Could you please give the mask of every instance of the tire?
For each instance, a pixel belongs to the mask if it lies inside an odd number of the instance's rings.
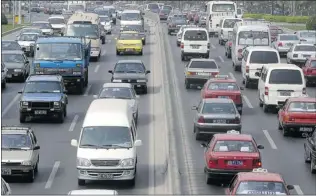
[[[242,114],[242,110],[240,110],[238,111],[241,116]]]
[[[65,115],[63,110],[59,115],[58,113],[58,120],[57,118],[58,123],[63,123],[64,121]]]
[[[78,185],[80,186],[84,186],[85,184],[85,180],[79,179],[78,180]]]
[[[269,111],[269,109],[267,105],[265,104],[263,104],[263,109],[264,113],[268,113]]]
[[[138,110],[136,113],[135,121],[134,119],[136,127],[137,127],[138,123]]]
[[[21,83],[24,83],[25,82],[27,77],[26,78],[26,73],[24,73],[20,80]]]
[[[186,89],[190,89],[190,84],[186,78],[185,80],[185,87]]]
[[[102,40],[102,41],[103,46],[106,42],[105,37],[103,37]]]
[[[142,56],[143,54],[143,50],[140,50],[142,51],[138,54]]]
[[[36,175],[37,173],[38,175],[38,161],[37,163],[34,170]]]
[[[226,56],[230,59],[231,59],[231,55],[230,53]]]
[[[288,129],[283,127],[282,131],[282,135],[285,137],[288,137],[290,135]]]
[[[64,109],[64,117],[68,116],[67,115],[67,106],[65,104]]]
[[[185,61],[185,58],[183,54],[181,56],[181,61]]]
[[[209,184],[207,185],[212,184],[212,180],[213,179],[209,178],[209,174],[205,172],[205,180],[206,184]]]
[[[128,185],[132,187],[134,187],[135,186],[136,178],[135,176],[132,180],[128,180]],[[136,174],[135,175],[136,177]]]
[[[78,91],[79,94],[83,94],[84,92],[84,82],[81,81],[78,85],[77,87]]]
[[[24,114],[20,114],[20,119],[19,117],[20,123],[25,123],[26,121],[26,116]]]
[[[278,130],[282,130],[282,127],[280,121],[278,119]]]
[[[311,163],[311,156],[312,158],[311,154],[310,152],[310,157],[308,157],[308,155],[306,154],[308,154],[304,148],[304,159],[305,163]],[[305,149],[305,144],[304,147]]]
[[[144,39],[143,44],[144,45],[146,45],[146,41]]]
[[[120,53],[117,49],[116,51],[116,55],[120,55]]]
[[[245,81],[245,88],[249,88],[250,86],[250,84],[248,80],[246,78]]]
[[[27,182],[32,183],[34,182],[35,178],[35,170],[33,170],[35,169],[31,170],[29,174],[27,174],[26,178]]]
[[[6,80],[3,80],[5,81],[1,84],[3,90],[4,89],[6,88]]]
[[[143,88],[143,94],[147,94],[148,93],[147,86]]]
[[[315,161],[312,157],[311,160],[310,169],[312,174],[316,174],[315,163]]]
[[[87,87],[88,85],[88,73],[87,71],[86,79],[84,83],[84,86]]]
[[[261,100],[260,99],[259,97],[259,107],[263,107],[263,104]]]

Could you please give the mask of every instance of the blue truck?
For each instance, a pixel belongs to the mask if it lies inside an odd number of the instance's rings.
[[[84,91],[84,88],[88,86],[88,71],[90,56],[91,42],[86,40],[84,37],[63,36],[63,37],[57,36],[59,37],[42,37],[38,38],[35,48],[35,52],[32,69],[34,75],[50,74],[54,75],[57,74],[62,76],[64,80],[65,85],[68,91],[73,89],[77,91],[82,95]]]

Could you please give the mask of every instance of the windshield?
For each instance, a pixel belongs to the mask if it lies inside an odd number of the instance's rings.
[[[68,10],[73,11],[80,11],[78,10],[84,11],[84,6],[82,5],[69,5],[68,8]]]
[[[132,146],[131,130],[127,127],[113,126],[95,126],[93,127],[85,127],[82,132],[80,144],[80,148],[89,148],[93,147],[102,148],[131,148]]]
[[[190,65],[189,64],[189,68],[207,69],[216,69],[218,68],[215,62],[213,61],[192,61]]]
[[[204,103],[203,109],[202,110],[202,114],[236,114],[236,111],[233,105],[234,104],[228,103]]]
[[[281,29],[270,29],[270,34],[273,36],[275,36],[279,34],[283,34],[285,32]]]
[[[99,39],[99,30],[97,25],[95,24],[72,24],[67,26],[67,36],[82,36],[94,39]]]
[[[315,113],[316,111],[316,102],[292,102],[289,107],[288,111],[291,112],[310,112]]]
[[[111,20],[109,17],[103,16],[101,17],[100,18],[100,22],[110,22]]]
[[[158,4],[148,4],[148,8],[151,9],[159,9],[159,8]]]
[[[300,35],[301,37],[306,38],[314,38],[315,39],[316,32],[301,32]]]
[[[212,12],[234,12],[235,10],[235,5],[233,4],[213,4],[212,8]]]
[[[22,54],[2,54],[2,60],[3,62],[12,63],[24,63],[24,58]],[[8,64],[7,66],[9,67]]]
[[[95,11],[94,12],[99,15],[106,16],[104,15],[109,16],[110,15],[110,11],[107,9],[95,9]]]
[[[160,11],[160,13],[167,14],[171,13],[170,12],[170,10],[164,9]]]
[[[234,83],[228,82],[213,82],[215,83],[210,83],[208,87],[209,90],[218,90],[231,91],[235,91],[239,90],[238,86]]]
[[[41,29],[50,29],[51,27],[49,23],[33,23],[32,26],[37,27],[39,27]]]
[[[139,63],[119,63],[117,64],[116,65],[114,71],[116,73],[143,73],[145,72],[145,68],[143,64]]]
[[[42,44],[37,44],[37,49],[35,55],[35,59],[38,60],[81,60],[82,58],[82,49],[81,44],[73,43],[44,43]]]
[[[140,40],[141,38],[139,34],[137,33],[126,33],[124,34],[120,34],[118,40]]]
[[[121,20],[130,21],[136,21],[141,20],[141,17],[139,13],[123,13],[121,16]]]
[[[33,41],[37,40],[37,34],[22,34],[19,38],[18,40],[21,41]]]
[[[239,32],[239,37],[238,44],[241,45],[245,45],[252,46],[250,45],[261,46],[269,46],[270,43],[269,36],[268,32],[258,31],[243,31]]]
[[[65,23],[64,19],[60,18],[49,18],[48,21],[50,24],[65,24]]]
[[[251,141],[235,141],[229,140],[223,141],[225,140],[221,140],[217,141],[214,147],[213,151],[216,152],[245,152],[252,153],[256,152],[256,149]],[[232,164],[235,165],[237,164]],[[238,165],[238,162],[237,163]]]
[[[30,81],[32,82],[27,82],[24,88],[24,93],[60,93],[62,92],[62,88],[60,83],[59,82],[55,82],[51,81],[50,82],[42,81]]]
[[[198,30],[187,30],[186,32],[185,30],[184,39],[185,40],[190,40],[203,41],[207,40],[207,35],[206,31],[200,30],[202,31]]]
[[[315,46],[303,45],[299,45],[295,47],[294,50],[295,51],[302,51],[311,52],[315,52],[316,51],[316,47]]]
[[[21,48],[19,44],[17,42],[13,41],[11,42],[1,42],[2,51],[3,50],[21,50]]]
[[[297,70],[276,69],[271,71],[269,80],[269,84],[286,84],[291,85],[295,84],[299,85],[303,84],[302,76],[300,71],[298,70]]]
[[[164,5],[163,8],[163,10],[169,11],[169,12],[173,9],[171,8],[173,7],[169,6]]]
[[[227,19],[224,21],[223,28],[234,28],[234,26],[237,21],[243,21],[239,19]]]
[[[242,10],[241,9],[237,9],[237,14],[240,15],[242,14]]]
[[[297,41],[300,39],[295,35],[280,35],[280,40],[284,41],[285,40],[292,40]]]
[[[183,25],[187,24],[186,20],[182,18],[174,18],[173,16],[172,21],[172,23],[179,25]]]
[[[122,30],[125,31],[133,31],[140,32],[144,32],[144,27],[141,25],[126,25],[128,26],[124,26]]]
[[[251,195],[287,195],[286,192],[286,190],[283,183],[279,182],[275,182],[259,181],[242,181],[244,182],[240,182],[236,192],[237,195],[246,195],[244,194]]]
[[[132,92],[130,88],[120,87],[106,87],[108,88],[103,88],[99,95],[99,98],[106,98],[123,99],[134,99],[133,93]]]
[[[30,139],[27,135],[23,134],[2,134],[1,137],[2,137],[2,141],[1,143],[2,149],[18,148],[19,149],[30,149],[32,144]]]
[[[21,30],[21,34],[26,33],[36,33],[41,34],[42,31],[39,29],[33,28],[35,29],[23,29]]]
[[[249,62],[251,64],[268,64],[279,63],[279,60],[277,52],[271,51],[253,51],[251,54]]]

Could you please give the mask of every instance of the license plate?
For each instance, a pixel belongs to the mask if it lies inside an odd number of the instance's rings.
[[[280,96],[291,96],[291,92],[287,91],[281,91],[280,94]]]
[[[299,131],[304,132],[312,132],[313,130],[313,128],[311,127],[301,127],[299,130]]]
[[[113,175],[111,174],[101,174],[100,176],[105,179],[112,179],[113,177]]]
[[[5,77],[10,78],[12,78],[12,76],[13,75],[9,74]]]
[[[229,161],[228,160],[227,165],[238,166],[243,165],[243,161],[236,160],[238,161],[234,160],[233,161]]]
[[[218,119],[217,120],[213,120],[213,123],[217,123],[226,124],[226,120]]]
[[[227,96],[218,96],[218,98],[223,98],[227,99],[231,97]]]
[[[127,52],[129,52],[133,51],[133,49],[126,49]]]
[[[1,175],[11,175],[11,169],[3,168],[1,170]]]
[[[194,49],[199,49],[199,46],[190,46]]]
[[[205,76],[209,76],[211,74],[207,73],[196,73],[199,75]]]
[[[47,113],[47,111],[45,110],[35,110],[34,113],[36,115],[46,115]]]

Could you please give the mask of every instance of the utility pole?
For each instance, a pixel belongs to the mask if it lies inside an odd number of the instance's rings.
[[[21,1],[18,1],[18,24],[21,24]]]
[[[31,1],[29,0],[28,3],[29,8],[28,6],[29,15],[29,23],[33,22],[31,20]]]
[[[12,2],[13,8],[12,21],[13,21],[12,24],[14,29],[15,24],[15,20],[16,8],[15,10],[16,6],[15,8],[16,2],[14,1]]]

